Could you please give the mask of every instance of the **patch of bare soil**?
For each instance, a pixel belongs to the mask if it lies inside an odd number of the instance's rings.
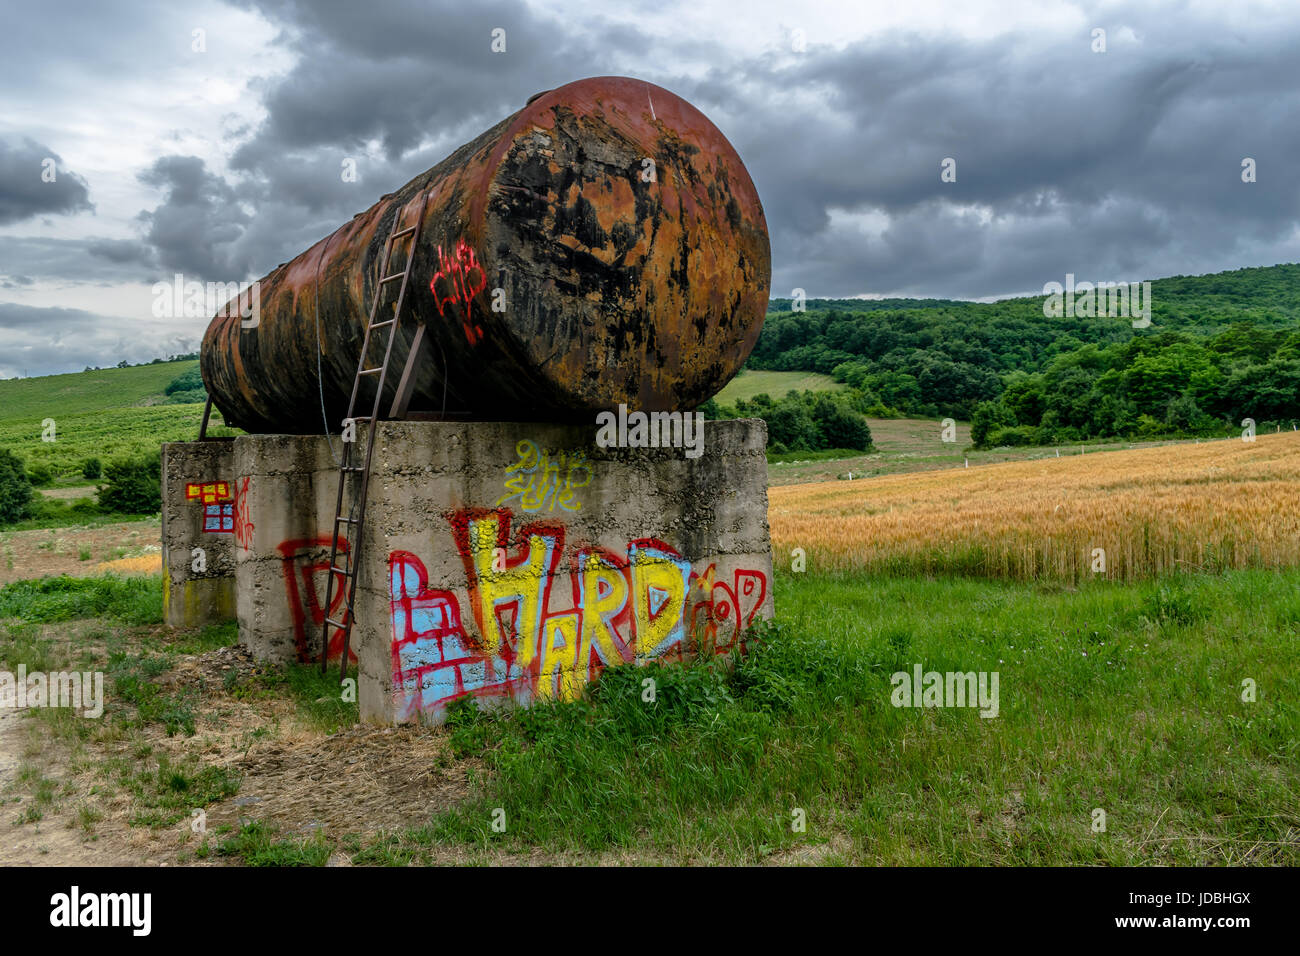
[[[24,771],[55,779],[66,769],[66,763],[42,751],[39,727],[33,724],[26,709],[17,709],[12,694],[0,699],[0,865],[132,865],[141,862],[125,848],[105,842],[101,844],[77,826],[75,812],[58,813],[53,806],[44,810],[34,798],[23,794],[31,788],[23,778]],[[40,819],[28,818],[29,806],[41,811]]]
[[[76,486],[65,486],[39,489],[39,493],[48,498],[72,502],[79,499],[95,499],[98,486],[91,484]]]
[[[208,827],[255,818],[276,824],[284,835],[320,833],[335,841],[348,834],[370,835],[382,829],[392,829],[424,823],[436,812],[464,798],[468,791],[464,764],[453,767],[445,735],[410,726],[380,728],[359,726],[329,737],[276,742],[233,763],[244,777],[239,796],[208,809]]]
[[[467,777],[474,762],[452,759],[446,733],[431,728],[355,726],[331,735],[314,728],[284,691],[257,689],[263,668],[237,647],[182,658],[157,680],[168,693],[190,692],[197,719],[197,734],[167,736],[162,726],[115,731],[109,726],[80,742],[71,742],[11,709],[0,711],[0,799],[18,802],[0,804],[0,864],[89,865],[219,865],[240,860],[212,853],[200,860],[193,855],[205,836],[193,830],[191,809],[178,822],[151,827],[138,822],[142,804],[120,781],[120,769],[155,774],[161,760],[174,767],[219,767],[239,776],[238,793],[205,807],[207,839],[213,848],[244,822],[264,821],[279,839],[298,840],[320,835],[334,845],[351,833],[366,841],[380,831],[417,826],[469,793]],[[20,767],[38,766],[41,774],[55,782],[58,795],[39,822],[22,822],[22,806],[33,803],[31,781],[19,782]],[[93,810],[94,822],[84,825],[86,806]]]
[[[64,574],[83,576],[95,573],[97,563],[144,553],[147,548],[160,548],[161,534],[160,519],[147,519],[109,524],[97,527],[79,527],[0,532],[0,586],[19,580]]]

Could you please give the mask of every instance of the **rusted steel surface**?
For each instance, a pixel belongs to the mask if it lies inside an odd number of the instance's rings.
[[[346,411],[383,247],[397,217],[408,226],[424,191],[429,197],[415,258],[409,312],[394,343],[393,369],[403,368],[418,321],[433,344],[417,372],[412,409],[441,409],[446,365],[447,406],[482,420],[579,419],[621,403],[646,411],[691,409],[715,393],[739,370],[757,340],[768,300],[771,253],[764,215],[755,187],[734,149],[703,114],[668,90],[632,78],[589,78],[546,92],[264,279],[260,283],[260,322],[243,329],[238,315],[214,318],[204,338],[201,364],[204,382],[227,421],[251,431],[307,432],[320,430],[320,386],[332,429]],[[319,312],[322,375],[317,375],[317,307]],[[387,393],[397,388],[395,374],[388,376]]]

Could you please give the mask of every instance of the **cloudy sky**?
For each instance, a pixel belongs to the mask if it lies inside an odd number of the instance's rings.
[[[172,277],[227,282],[260,278],[538,93],[584,76],[622,73],[666,86],[701,108],[735,145],[760,191],[773,240],[773,296],[897,295],[987,298],[1034,292],[1072,272],[1080,279],[1119,281],[1300,261],[1300,67],[1300,3],[1282,2],[887,2],[791,0],[468,0],[200,0],[69,0],[54,6],[7,1],[0,77],[0,376],[62,372],[197,349],[206,318],[154,318],[152,285]],[[494,28],[506,30],[505,53],[490,50]],[[1241,181],[1245,157],[1255,160],[1256,183]],[[942,163],[955,159],[956,182],[942,182]],[[356,182],[340,175],[346,159],[356,160]]]

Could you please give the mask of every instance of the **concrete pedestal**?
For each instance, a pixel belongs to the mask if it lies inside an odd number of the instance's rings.
[[[442,720],[449,701],[470,695],[486,706],[575,697],[604,666],[680,658],[707,647],[724,653],[741,641],[745,626],[772,615],[772,566],[767,521],[765,426],[759,420],[706,423],[701,457],[687,458],[681,448],[597,448],[592,426],[525,423],[388,422],[378,425],[351,641],[362,717],[369,721]],[[317,659],[338,471],[329,444],[325,437],[247,436],[225,443],[178,443],[164,446],[164,541],[169,623],[188,626],[238,616],[241,642],[261,659]],[[205,571],[195,573],[190,555],[198,547],[209,555]],[[342,616],[341,598],[330,617]]]

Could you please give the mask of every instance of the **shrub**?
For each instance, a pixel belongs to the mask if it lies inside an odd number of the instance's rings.
[[[32,485],[24,468],[22,460],[6,449],[0,449],[0,524],[13,523],[29,516],[33,497]]]
[[[104,469],[105,484],[98,489],[98,502],[103,511],[127,514],[154,514],[161,510],[160,458],[154,454],[141,459],[131,460],[119,460],[109,463]]]
[[[42,487],[46,487],[52,484],[54,477],[53,473],[47,465],[36,464],[27,469],[27,476],[32,486],[37,488]]]
[[[1031,427],[1017,426],[997,429],[990,434],[987,439],[987,447],[1032,445],[1039,444],[1037,430]]]
[[[103,469],[100,459],[91,457],[83,463],[82,472],[83,477],[90,479],[98,479],[102,477]]]
[[[176,377],[164,388],[164,393],[169,396],[179,392],[206,392],[199,369],[196,367]]]
[[[848,448],[869,451],[872,447],[872,438],[870,429],[863,417],[830,400],[818,400],[814,406],[814,417],[818,424],[824,440],[823,447],[834,448]]]
[[[1016,422],[1014,414],[1000,402],[981,402],[976,405],[972,418],[971,439],[976,448],[987,448],[996,443],[992,441],[994,433],[1007,426],[1014,426]]]

